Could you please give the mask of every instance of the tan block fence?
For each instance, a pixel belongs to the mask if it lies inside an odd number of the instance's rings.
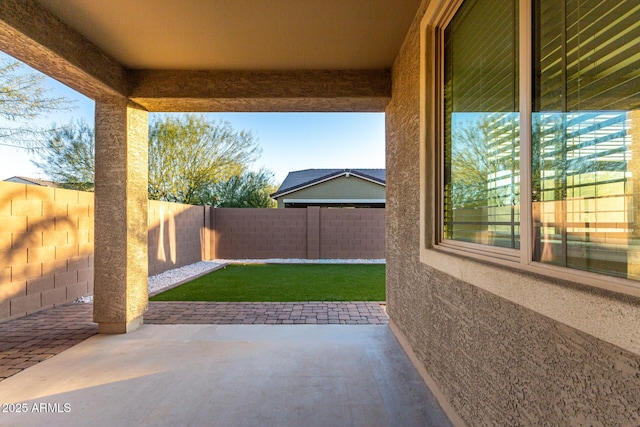
[[[154,201],[149,201],[148,229],[149,276],[207,259],[321,258],[342,259],[385,259],[384,238],[385,218],[383,209],[321,209],[317,207],[302,209],[255,209],[215,208]],[[93,292],[94,197],[92,193],[4,182],[0,182],[0,321],[69,302]]]

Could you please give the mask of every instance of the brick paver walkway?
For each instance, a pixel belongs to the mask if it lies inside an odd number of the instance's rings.
[[[378,302],[358,302],[348,303],[326,302],[288,303],[236,303],[214,302],[153,302],[144,317],[145,323],[152,324],[301,324],[387,324],[389,320]]]
[[[318,302],[300,303],[230,303],[208,302],[150,302],[148,311],[144,314],[145,323],[150,324],[346,324],[354,325],[363,324],[387,324],[388,319],[380,304],[375,302],[331,303]],[[98,332],[98,327],[92,320],[92,304],[68,304],[23,317],[0,323],[0,381],[55,355],[90,337]]]
[[[92,304],[68,304],[12,320],[0,324],[0,381],[61,352],[85,340],[98,332],[97,324],[92,322]]]

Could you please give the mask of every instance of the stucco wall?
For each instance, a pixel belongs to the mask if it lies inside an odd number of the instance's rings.
[[[340,177],[288,194],[279,197],[278,202],[278,208],[284,207],[283,199],[367,199],[385,199],[385,187],[356,177]]]
[[[441,262],[428,265],[420,261],[420,133],[420,61],[419,12],[393,68],[392,100],[386,111],[387,147],[387,218],[386,225],[387,265],[387,309],[391,319],[425,377],[434,387],[446,409],[468,425],[638,425],[640,421],[640,355],[635,322],[599,329],[592,319],[602,319],[603,324],[615,324],[610,318],[636,319],[640,308],[637,299],[477,262],[453,255],[438,255]],[[493,284],[484,288],[472,284],[478,274]],[[561,319],[572,317],[580,320],[572,323]],[[431,229],[430,216],[426,215],[427,229]],[[616,336],[625,328],[625,337]]]

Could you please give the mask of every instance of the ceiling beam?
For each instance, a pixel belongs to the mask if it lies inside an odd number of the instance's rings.
[[[130,74],[132,86],[129,98],[149,111],[162,112],[330,112],[383,112],[391,98],[391,75],[390,70],[338,71],[186,71],[132,70]]]
[[[61,22],[54,16],[39,6],[35,1],[15,0],[1,0],[0,5],[0,49],[25,63],[93,99],[111,96],[126,96],[128,92],[127,70],[78,33]]]
[[[105,97],[125,96],[150,111],[182,112],[289,111],[321,112],[326,111],[357,112],[383,112],[391,98],[391,70],[297,71],[192,71],[128,70],[74,30],[64,24],[34,1],[4,0],[0,3],[0,49],[64,84],[95,100]]]

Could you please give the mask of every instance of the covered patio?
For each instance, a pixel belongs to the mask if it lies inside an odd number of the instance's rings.
[[[0,402],[12,403],[2,413],[2,425],[39,426],[179,425],[236,426],[301,425],[380,426],[448,426],[449,420],[399,345],[387,325],[243,324],[243,314],[237,308],[234,320],[216,319],[223,310],[210,304],[180,303],[180,307],[171,309],[171,303],[150,303],[151,324],[146,324],[134,333],[123,335],[96,335],[97,329],[91,321],[91,304],[70,304],[0,324],[2,348],[11,343],[15,352],[0,360],[0,373],[10,361],[24,361],[14,367],[32,366],[0,382]],[[253,313],[261,309],[253,304]]]
[[[433,401],[416,375],[423,378],[454,425],[637,425],[640,421],[640,287],[636,276],[638,265],[637,200],[622,209],[620,227],[630,239],[612,252],[624,256],[624,276],[549,262],[535,251],[534,217],[531,112],[544,56],[532,42],[548,34],[565,87],[568,74],[580,85],[606,90],[609,84],[624,81],[613,94],[594,92],[593,100],[622,103],[625,125],[617,150],[628,152],[623,182],[637,179],[638,55],[640,9],[636,1],[513,0],[500,9],[490,0],[272,0],[223,1],[123,0],[8,0],[0,2],[0,49],[95,100],[95,245],[93,318],[101,334],[0,383],[0,398],[32,402],[77,401],[71,414],[56,414],[53,423],[70,416],[80,424],[106,423],[107,411],[122,411],[121,424],[176,422],[195,425],[212,423],[191,412],[199,407],[219,415],[220,424],[274,424],[287,413],[292,424],[371,425],[416,425],[448,421],[424,419]],[[386,281],[388,326],[160,326],[144,324],[148,307],[147,188],[148,112],[385,112],[386,129]],[[494,90],[475,85],[448,114],[446,85],[462,76],[499,81],[510,94],[509,114],[515,113],[524,127],[512,151],[522,178],[509,184],[524,198],[517,202],[520,218],[510,220],[513,248],[492,247],[490,228],[476,230],[476,242],[445,235],[446,150],[447,118],[453,110],[495,113],[493,107],[466,107],[467,100],[491,101]],[[451,46],[461,49],[460,59],[478,59],[469,67],[445,68]],[[506,59],[509,79],[497,78],[493,59]],[[453,38],[449,22],[460,23],[461,44],[444,43]],[[567,87],[557,98],[562,112],[569,112]],[[609,47],[623,56],[598,63]],[[568,49],[567,31],[577,29],[575,49]],[[583,200],[563,194],[558,207]],[[566,155],[568,142],[561,138],[555,154]],[[19,414],[0,414],[20,426]],[[104,417],[96,421],[81,418],[81,413]],[[36,425],[44,414],[27,414]],[[464,21],[470,7],[478,17]],[[539,22],[541,7],[550,22]],[[570,64],[586,64],[573,74]],[[503,47],[509,54],[494,54]]]
[[[147,305],[147,258],[148,112],[383,112],[391,97],[391,67],[420,3],[416,0],[395,1],[392,9],[385,0],[369,1],[365,7],[356,0],[334,3],[289,1],[210,4],[206,1],[188,2],[186,6],[172,1],[153,3],[142,1],[97,1],[90,4],[80,1],[35,0],[1,2],[0,7],[0,49],[87,96],[95,101],[95,158],[94,319],[103,333],[126,333],[141,326]]]

